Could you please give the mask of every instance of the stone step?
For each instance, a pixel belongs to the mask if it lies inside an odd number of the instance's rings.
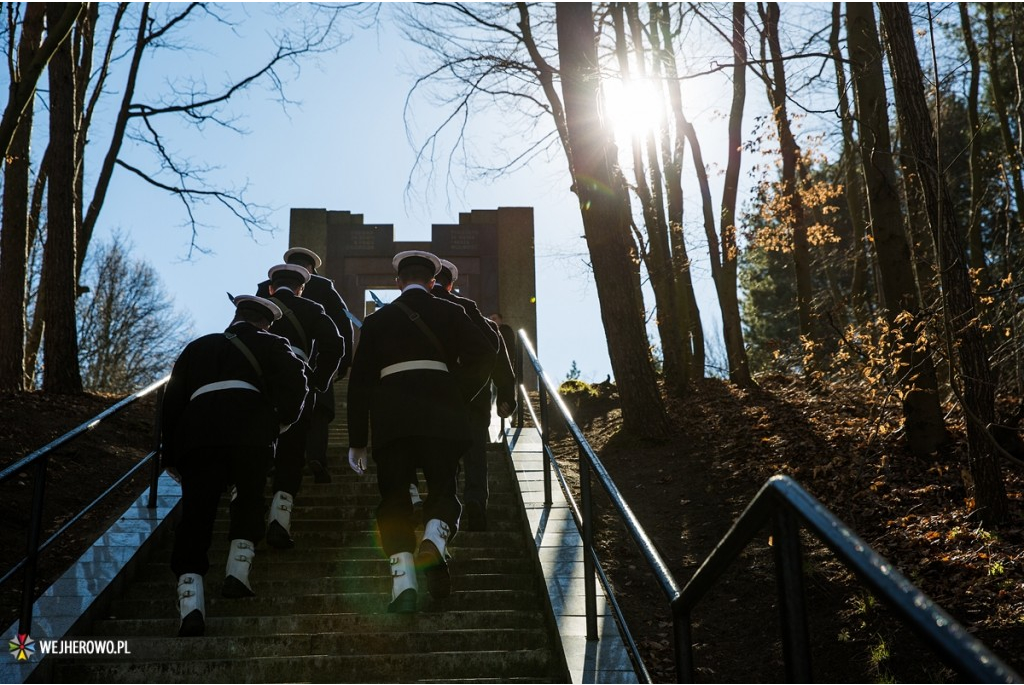
[[[291,596],[276,596],[262,595],[241,599],[224,599],[211,587],[206,598],[207,616],[242,616],[360,612],[358,611],[384,611],[390,598],[390,592],[372,593],[345,592],[334,594]],[[539,608],[541,604],[536,592],[517,590],[462,590],[454,578],[452,595],[444,600],[434,600],[425,592],[426,584],[421,581],[420,606],[425,610],[430,608],[463,611],[482,611]],[[164,600],[156,601],[152,598],[140,599],[119,599],[110,606],[109,616],[115,618],[169,617],[177,615],[172,588]]]
[[[313,595],[327,595],[347,593],[385,593],[391,590],[391,581],[387,564],[382,562],[374,574],[355,576],[350,574],[331,576],[312,576],[284,578],[274,569],[267,569],[256,566],[251,573],[251,585],[257,595],[273,597]],[[453,564],[451,570],[454,584],[459,591],[531,590],[535,579],[531,573],[514,574],[506,573],[467,573],[461,565]],[[176,593],[174,581],[165,569],[160,579],[146,580],[137,578],[124,598],[129,600],[158,599],[174,601]],[[223,573],[215,574],[211,572],[205,578],[206,593],[217,592],[223,579]]]
[[[101,662],[81,660],[67,661],[55,666],[52,682],[108,683],[168,682],[203,683],[228,682],[313,682],[330,683],[415,682],[421,679],[449,681],[456,680],[471,682],[483,674],[490,680],[506,682],[513,678],[534,682],[553,682],[549,649],[513,650],[498,649],[484,652],[440,651],[423,654],[396,654],[386,658],[355,656],[308,655],[284,657],[268,656],[234,660],[228,658],[138,663],[125,661]]]
[[[453,595],[441,601],[430,598],[423,573],[419,574],[418,613],[398,616],[385,611],[391,599],[390,566],[380,547],[375,519],[380,497],[373,474],[360,477],[351,472],[337,443],[329,451],[330,484],[314,484],[308,474],[296,499],[292,527],[296,549],[278,550],[259,543],[251,578],[257,597],[225,600],[220,595],[229,540],[227,497],[220,506],[210,551],[211,568],[206,577],[206,635],[202,638],[176,638],[179,623],[173,575],[169,569],[172,535],[137,567],[135,578],[105,612],[107,616],[76,636],[128,640],[131,657],[51,657],[36,678],[51,682],[331,682],[567,682],[565,662],[552,627],[547,594],[539,578],[532,541],[526,539],[520,502],[508,458],[495,451],[489,458],[491,489],[487,532],[460,532],[450,543]]]
[[[376,556],[362,559],[339,560],[328,550],[304,551],[297,559],[285,552],[258,553],[252,573],[254,580],[270,577],[279,580],[340,577],[354,578],[379,576],[386,577],[389,571],[389,564],[379,551],[375,550]],[[535,571],[535,562],[525,556],[514,558],[470,557],[459,554],[450,561],[453,573],[461,577],[483,574],[533,575]],[[140,568],[135,582],[147,583],[154,582],[173,585],[175,581],[168,563],[151,562]],[[224,576],[224,559],[211,555],[211,568],[206,578],[208,582],[219,582]],[[323,558],[311,561],[310,556],[318,556]]]
[[[334,484],[307,487],[305,483],[296,498],[295,508],[297,512],[301,507],[316,506],[336,506],[340,504],[358,511],[364,508],[371,508],[374,512],[380,501],[380,495],[376,490],[341,496],[332,493],[330,489]],[[519,508],[518,496],[510,490],[505,491],[491,491],[488,502],[488,508],[504,509],[513,511]],[[270,504],[270,495],[266,502]]]
[[[232,635],[239,637],[259,635],[318,632],[360,635],[367,632],[382,631],[404,632],[422,630],[438,633],[456,630],[514,629],[533,630],[544,628],[544,622],[541,613],[515,609],[511,610],[495,610],[481,613],[451,610],[427,614],[405,615],[382,613],[371,614],[357,613],[334,613],[235,617],[207,616],[206,625],[208,635]],[[135,637],[163,637],[176,635],[179,625],[178,616],[173,617],[106,620],[98,623],[93,635],[99,638],[131,639]]]
[[[290,550],[281,550],[272,548],[261,542],[256,549],[259,564],[281,561],[299,561],[314,562],[356,560],[387,560],[378,545],[356,546],[315,547],[308,544],[306,539],[299,537],[297,541],[297,547]],[[447,551],[456,559],[523,559],[530,558],[528,553],[519,546],[495,545],[483,545],[472,548],[463,543],[462,534]],[[209,553],[211,564],[219,564],[226,560],[226,555],[230,541],[224,536],[214,538]],[[170,561],[171,549],[169,545],[156,550],[149,559],[150,562],[167,567]]]
[[[335,633],[317,630],[295,633],[277,632],[261,635],[251,634],[240,640],[235,634],[226,635],[215,632],[212,625],[202,639],[180,639],[175,636],[176,626],[164,637],[131,637],[126,640],[132,659],[173,662],[225,658],[256,659],[270,655],[282,657],[324,655],[333,656],[387,656],[428,653],[433,651],[441,640],[450,648],[456,646],[461,650],[490,652],[504,649],[510,651],[532,650],[544,648],[547,638],[542,628],[526,629],[519,627],[501,629],[489,628],[452,628],[440,634],[425,624],[407,624],[384,631],[369,631],[355,634],[351,631]]]
[[[292,515],[291,530],[293,535],[303,531],[376,531],[376,522],[375,513],[352,512],[352,515],[341,515],[337,512],[346,510],[340,507],[320,507],[302,508],[296,507]],[[520,531],[520,524],[518,513],[505,509],[489,509],[487,517],[489,532],[499,532]],[[215,522],[213,530],[215,534],[229,530],[230,523],[225,516]],[[460,531],[459,540],[464,535],[476,535],[479,531]],[[422,523],[417,526],[422,530]]]

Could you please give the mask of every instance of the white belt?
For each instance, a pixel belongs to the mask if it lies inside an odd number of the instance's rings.
[[[295,355],[305,362],[308,362],[308,357],[306,353],[302,348],[295,346],[289,346]]]
[[[206,393],[223,390],[234,389],[244,389],[259,392],[257,387],[247,382],[238,380],[226,380],[207,384],[200,387],[191,395],[190,400],[194,400],[197,397]]]
[[[380,378],[396,373],[414,370],[423,370],[448,371],[447,365],[443,362],[432,360],[415,360],[397,363],[383,368],[380,373]]]

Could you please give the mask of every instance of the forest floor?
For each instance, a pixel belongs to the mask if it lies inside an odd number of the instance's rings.
[[[793,477],[1014,669],[1024,672],[1024,482],[1016,471],[1004,471],[1012,515],[1007,525],[983,528],[970,515],[961,473],[962,439],[957,434],[947,453],[923,461],[906,453],[899,432],[889,430],[885,412],[858,392],[832,388],[819,394],[798,381],[779,377],[762,379],[758,390],[743,391],[719,380],[699,381],[683,400],[665,401],[674,430],[672,440],[659,444],[636,442],[622,434],[617,394],[607,385],[601,394],[567,397],[575,417],[604,465],[680,584],[685,584],[768,478],[780,472]],[[947,669],[821,546],[804,534],[804,566],[814,677],[819,682],[953,682],[958,677]],[[694,657],[699,682],[779,682],[784,680],[773,558],[767,528],[746,549],[693,612]],[[44,522],[52,531],[152,448],[152,399],[134,406],[51,457]],[[600,555],[649,670],[656,682],[675,682],[670,609],[642,559],[598,497]],[[68,397],[27,393],[0,396],[0,468],[4,468],[115,403],[115,398],[95,396]],[[68,539],[43,554],[39,587],[44,589],[147,484],[148,470],[108,505],[79,524]],[[0,527],[0,573],[23,556],[33,475],[27,471],[1,485],[0,509],[7,525]],[[3,626],[16,619],[21,575],[0,589]],[[557,443],[570,483],[575,483],[576,449],[563,435]]]
[[[721,380],[700,380],[683,400],[667,401],[674,436],[662,445],[631,441],[621,431],[621,414],[613,387],[596,397],[580,394],[566,397],[578,424],[680,585],[685,585],[768,479],[777,473],[791,476],[1011,667],[1024,673],[1024,483],[1019,472],[1003,469],[1012,513],[1006,525],[983,528],[969,513],[960,465],[964,463],[963,436],[955,433],[947,452],[924,460],[907,454],[899,431],[886,431],[898,416],[887,416],[861,392],[836,389],[816,394],[798,379],[760,378],[760,389],[745,392]],[[804,577],[815,682],[955,682],[961,678],[947,668],[821,544],[803,532]],[[770,529],[764,528],[693,611],[694,660],[699,682],[785,682]],[[655,682],[675,682],[669,605],[640,554],[604,505],[596,527],[601,559]],[[577,447],[564,435],[556,452],[572,486],[577,483]]]
[[[41,542],[45,541],[153,449],[154,435],[155,397],[151,395],[139,400],[51,454],[45,476]],[[42,393],[2,393],[0,397],[0,470],[4,470],[114,405],[121,398],[99,395],[49,395]],[[147,487],[152,474],[145,468],[122,487],[113,492],[91,512],[86,514],[40,555],[35,590],[37,596],[57,579],[127,507]],[[0,528],[0,574],[4,574],[26,556],[28,530],[36,481],[35,466],[19,470],[10,480],[0,483],[0,516],[5,523]],[[4,629],[18,618],[22,592],[23,573],[17,573],[0,587],[0,629]]]

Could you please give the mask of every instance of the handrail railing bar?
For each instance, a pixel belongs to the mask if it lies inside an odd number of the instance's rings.
[[[981,681],[1016,681],[1019,677],[977,639],[969,635],[959,623],[938,606],[821,504],[794,481],[786,476],[775,476],[766,483],[719,544],[712,552],[683,589],[680,605],[688,612],[721,574],[778,509],[789,509],[866,585],[893,609],[933,650],[945,663],[962,675]]]
[[[111,407],[102,412],[89,421],[80,425],[44,446],[27,455],[20,460],[0,471],[0,483],[4,482],[23,470],[35,460],[85,433],[90,431],[110,416],[120,411],[133,402],[160,387],[168,380],[169,375],[155,382],[130,396],[123,399]]]
[[[760,530],[779,512],[787,512],[798,521],[791,533],[779,532],[780,544],[799,544],[800,521],[844,562],[867,587],[880,595],[929,645],[943,661],[955,670],[975,680],[1020,682],[1020,676],[1004,664],[981,643],[905,578],[820,503],[789,477],[777,476],[768,481],[682,590],[670,595],[676,651],[677,677],[693,679],[690,610]],[[525,349],[541,384],[540,397],[549,394],[558,405],[570,433],[591,465],[655,575],[663,582],[660,571],[667,573],[668,580],[662,583],[663,590],[676,582],[657,552],[571,417],[564,403],[545,374],[524,332],[520,331],[520,351]],[[567,484],[542,432],[546,468],[553,463],[564,491]],[[787,673],[799,672],[791,669],[809,668],[809,658],[801,666],[799,653],[787,660]],[[793,562],[783,562],[778,573],[791,575],[785,582],[791,582],[797,575],[783,567]],[[623,631],[629,637],[629,627],[622,621]],[[785,593],[780,591],[780,601],[785,601]],[[571,492],[566,491],[567,499],[572,502]],[[792,630],[792,626],[784,626],[783,631]],[[799,652],[798,638],[793,644]],[[596,561],[596,552],[588,550]],[[598,564],[596,573],[603,575]]]
[[[83,516],[94,508],[103,499],[143,467],[154,457],[155,453],[150,453],[140,461],[129,471],[71,520],[67,522],[38,547],[38,552],[44,552],[63,533]],[[0,586],[8,581],[20,570],[24,568],[28,561],[28,557],[24,557],[0,578]]]

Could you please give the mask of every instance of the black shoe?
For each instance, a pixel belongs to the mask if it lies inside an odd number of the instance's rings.
[[[478,501],[468,501],[464,510],[460,529],[467,531],[474,531],[479,532],[488,530],[487,521],[486,506]]]
[[[232,575],[228,575],[225,579],[221,593],[223,597],[231,599],[250,597],[256,596],[255,592],[249,588],[238,579]]]
[[[416,567],[424,570],[429,592],[434,599],[443,599],[451,595],[451,582],[450,573],[447,562],[434,543],[429,540],[423,540],[415,557]]]
[[[314,477],[314,482],[318,484],[325,484],[332,483],[332,477],[325,465],[322,461],[314,460],[310,460],[309,465]]]
[[[269,523],[267,530],[266,539],[268,545],[278,549],[293,549],[296,543],[287,531],[278,521],[274,520]]]
[[[390,603],[387,609],[388,613],[409,614],[417,612],[417,594],[416,589],[408,588]]]
[[[199,609],[195,609],[182,619],[178,634],[179,637],[192,637],[203,636],[205,632],[205,620],[203,614]]]

